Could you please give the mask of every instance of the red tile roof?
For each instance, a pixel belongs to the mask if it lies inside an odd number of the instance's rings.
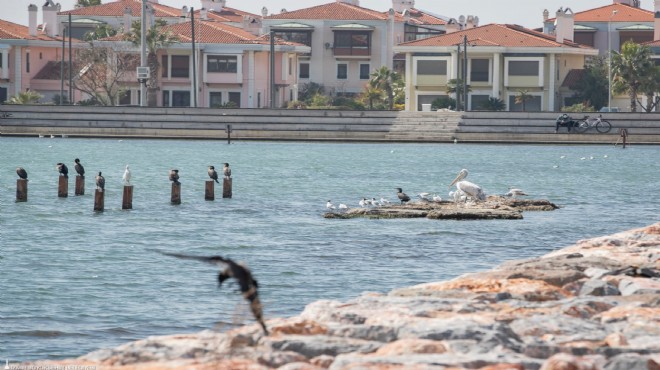
[[[28,27],[0,19],[0,39],[10,39],[33,40],[38,40],[55,41],[59,39],[46,35],[43,31],[37,31],[37,36],[30,36]]]
[[[326,4],[316,6],[265,17],[265,19],[317,19],[340,20],[384,20],[388,19],[387,14],[369,9],[341,2],[333,2]]]
[[[652,47],[660,47],[660,40],[653,40],[655,41],[651,41],[643,43],[642,45],[644,45]]]
[[[137,17],[141,16],[141,12],[142,4],[141,0],[119,0],[117,1],[94,6],[83,7],[67,11],[58,12],[58,15],[64,15],[97,16],[122,17],[126,8],[130,8],[132,16]],[[153,2],[148,2],[150,6],[153,6],[156,18],[165,17],[179,17],[182,10]]]
[[[625,4],[611,4],[608,5],[575,13],[574,18],[575,22],[654,22],[654,12],[640,8],[636,8]],[[551,18],[546,21],[546,23],[553,23],[556,18]],[[617,12],[613,17],[612,14],[615,9]]]
[[[550,36],[539,32],[516,25],[504,24],[489,24],[482,26],[447,34],[435,36],[419,40],[402,43],[401,46],[452,46],[462,42],[465,35],[467,38],[470,45],[488,46],[517,47],[561,47],[588,48],[570,41],[565,41],[561,43],[556,42],[554,36]]]
[[[413,8],[408,10],[409,20],[410,24],[427,25],[445,25],[447,22],[443,19],[424,12],[424,11],[417,9]],[[396,13],[396,21],[405,21],[405,17],[400,13]]]
[[[208,18],[222,22],[226,22],[241,23],[244,16],[249,16],[258,20],[261,16],[232,8],[226,7],[222,7],[224,8],[220,11],[209,10],[207,14],[208,14]]]

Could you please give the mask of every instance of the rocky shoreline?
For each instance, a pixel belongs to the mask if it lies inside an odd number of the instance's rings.
[[[76,359],[32,363],[28,365],[87,365],[102,369],[140,370],[155,369],[279,369],[283,370],[396,369],[471,369],[494,370],[518,369],[567,370],[660,370],[660,222],[647,227],[582,241],[538,258],[507,262],[493,270],[461,276],[450,281],[429,283],[395,290],[387,294],[367,293],[346,302],[324,300],[309,304],[299,316],[267,320],[272,335],[266,337],[256,324],[222,333],[204,331],[200,333],[154,337],[91,353]]]

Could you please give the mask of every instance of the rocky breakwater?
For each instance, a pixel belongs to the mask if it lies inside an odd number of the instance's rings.
[[[490,271],[465,275],[449,281],[429,283],[395,290],[386,294],[368,293],[346,302],[324,300],[312,303],[297,317],[267,320],[272,334],[265,337],[257,324],[223,333],[205,331],[200,333],[149,338],[110,349],[99,350],[77,359],[39,364],[78,365],[95,365],[100,369],[277,369],[285,370],[356,369],[435,369],[652,370],[660,369],[660,223],[648,227],[583,241],[539,258],[508,262]]]

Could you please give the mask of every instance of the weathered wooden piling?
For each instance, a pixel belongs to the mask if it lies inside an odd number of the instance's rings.
[[[174,204],[181,204],[181,184],[177,182],[173,182],[172,184],[171,193],[171,203]]]
[[[231,144],[231,138],[232,128],[231,124],[228,124],[225,130],[227,134],[227,143],[230,144]]]
[[[100,189],[96,189],[95,193],[94,202],[94,211],[103,212],[104,210],[104,197],[105,191]]]
[[[28,180],[26,179],[17,179],[16,196],[16,202],[27,202],[28,196]]]
[[[205,200],[212,201],[215,199],[214,188],[214,186],[215,180],[205,181]]]
[[[64,198],[68,197],[68,177],[64,176],[59,176],[58,193],[58,197],[64,197]]]
[[[133,185],[125,185],[123,188],[123,194],[122,209],[126,210],[127,209],[132,209],[133,189]]]
[[[84,195],[85,187],[85,177],[83,176],[78,175],[75,179],[75,194],[76,196],[80,195]]]
[[[223,198],[232,198],[232,178],[224,178],[223,181]]]

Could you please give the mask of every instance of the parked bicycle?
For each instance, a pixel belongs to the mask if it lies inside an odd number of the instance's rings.
[[[586,116],[582,119],[577,121],[575,128],[576,133],[583,133],[591,128],[595,128],[599,133],[606,133],[610,131],[612,127],[610,122],[602,119],[602,115],[600,115],[596,118],[591,118],[588,116]]]

